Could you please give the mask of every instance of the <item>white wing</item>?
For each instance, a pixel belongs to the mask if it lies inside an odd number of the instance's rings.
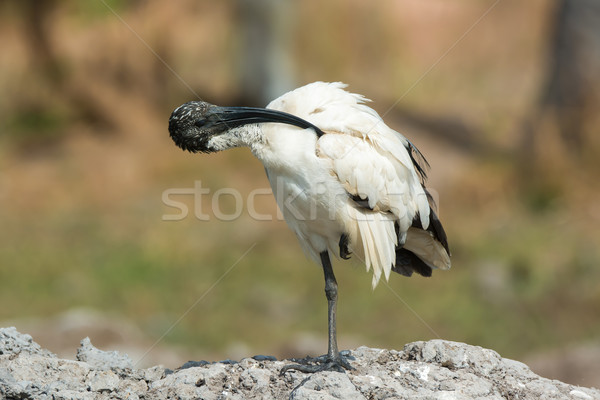
[[[405,137],[388,127],[374,110],[364,104],[366,98],[344,91],[344,84],[316,82],[295,90],[272,102],[268,107],[292,113],[308,120],[327,133],[317,140],[316,148],[317,156],[329,163],[330,173],[336,177],[349,195],[342,219],[350,240],[351,251],[365,262],[367,269],[373,267],[373,287],[377,284],[382,272],[387,280],[396,260],[396,246],[403,246],[432,268],[450,268],[449,256],[443,245],[427,230],[430,226],[430,206],[409,148],[410,144]],[[421,225],[418,229],[412,227],[417,214]],[[297,102],[295,98],[314,99],[309,102]]]
[[[331,160],[331,169],[350,196],[348,203],[348,222],[346,228],[350,233],[351,243],[355,244],[353,250],[357,255],[362,256],[368,269],[372,266],[374,271],[374,285],[379,280],[382,271],[387,279],[396,259],[395,250],[398,245],[405,245],[407,233],[418,212],[422,226],[426,229],[429,224],[429,206],[426,194],[412,165],[408,154],[400,142],[395,144],[401,146],[401,151],[395,151],[398,156],[405,156],[401,160],[394,154],[376,145],[372,139],[378,134],[372,131],[369,135],[371,140],[345,134],[329,133],[320,138],[317,144],[317,156]]]

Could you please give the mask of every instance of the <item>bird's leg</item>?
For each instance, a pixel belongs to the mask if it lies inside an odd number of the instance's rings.
[[[297,364],[287,365],[282,368],[281,374],[285,373],[287,370],[292,369],[304,372],[316,372],[329,370],[333,370],[341,372],[345,369],[354,369],[341,355],[338,349],[337,342],[336,317],[337,295],[337,282],[332,267],[328,252],[325,251],[320,254],[324,273],[325,283],[325,292],[328,303],[328,353],[321,364],[313,365],[305,365]]]
[[[327,356],[328,360],[336,360],[341,359],[338,348],[337,343],[336,313],[337,305],[337,282],[327,252],[320,253],[324,272],[325,282],[325,292],[328,303],[328,351]]]

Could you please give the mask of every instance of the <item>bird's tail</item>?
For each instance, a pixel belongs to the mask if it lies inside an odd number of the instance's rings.
[[[431,276],[432,270],[436,268],[446,270],[450,268],[451,264],[450,257],[444,245],[439,241],[428,231],[416,227],[412,227],[408,230],[405,244],[400,248],[396,248],[396,262],[392,270],[406,276],[411,276],[414,271],[424,276]]]
[[[388,280],[391,270],[410,277],[414,271],[424,276],[431,276],[432,269],[449,269],[451,264],[449,254],[445,247],[428,231],[414,227],[409,228],[404,245],[398,246],[395,224],[395,218],[391,213],[368,212],[352,208],[353,217],[356,222],[354,226],[355,230],[350,230],[350,240],[353,245],[351,251],[364,262],[367,270],[373,269],[372,287],[376,287],[382,275]]]
[[[367,271],[373,268],[373,276],[372,285],[374,289],[381,277],[382,273],[388,279],[396,258],[395,250],[397,239],[394,224],[394,217],[391,213],[369,212],[361,211],[351,208],[352,215],[356,221],[355,230],[350,236],[353,244],[352,252],[360,259],[364,261]]]

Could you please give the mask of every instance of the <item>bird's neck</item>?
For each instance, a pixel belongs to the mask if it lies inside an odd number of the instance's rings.
[[[260,124],[250,124],[230,129],[223,133],[210,139],[210,146],[216,151],[220,151],[232,148],[241,147],[248,147],[254,151],[254,147],[261,146],[264,141],[264,136],[260,127]]]
[[[317,136],[312,129],[301,129],[295,126],[283,124],[273,124],[268,123],[260,125],[259,139],[255,140],[250,147],[254,155],[262,162],[266,169],[271,170],[278,170],[282,169],[293,170],[306,168],[307,165],[316,162],[316,157],[315,152]]]

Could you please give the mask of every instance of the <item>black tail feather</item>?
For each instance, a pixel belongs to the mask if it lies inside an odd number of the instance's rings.
[[[432,268],[425,264],[422,260],[409,250],[402,248],[396,248],[396,264],[392,268],[393,271],[398,273],[404,276],[411,277],[414,271],[425,277],[430,277],[432,274]]]
[[[432,276],[432,268],[430,267],[416,255],[410,251],[400,246],[395,249],[396,255],[396,261],[394,266],[392,266],[392,271],[396,272],[404,276],[411,277],[414,271],[423,276],[428,277]],[[395,225],[396,234],[399,235],[399,226],[397,222]],[[414,219],[417,220],[418,216]]]
[[[411,277],[414,271],[423,276],[428,277],[432,276],[432,268],[428,266],[425,262],[412,252],[402,247],[396,247],[396,265],[392,267],[392,270],[404,276]],[[442,225],[434,210],[430,206],[430,213],[429,218],[430,222],[427,230],[444,248],[450,255],[449,247],[446,234]],[[414,217],[412,227],[419,229],[423,229],[418,212]],[[399,235],[399,227],[397,223],[395,224],[396,234]]]
[[[430,213],[429,217],[430,223],[427,231],[431,233],[437,241],[439,241],[448,253],[450,256],[450,252],[446,233],[438,217],[434,210],[430,206]],[[417,213],[413,220],[412,226],[419,229],[423,229],[420,219],[420,215]]]

